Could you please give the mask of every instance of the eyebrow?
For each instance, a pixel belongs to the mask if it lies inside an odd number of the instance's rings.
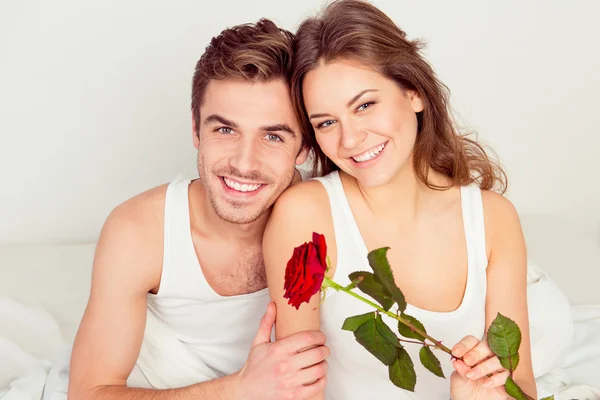
[[[217,114],[212,114],[207,117],[204,121],[205,124],[214,123],[218,123],[229,126],[229,127],[236,128],[238,127],[238,124],[221,116]]]
[[[379,91],[376,89],[365,89],[353,97],[346,105],[346,107],[349,107],[359,99],[365,94],[370,92],[374,92]],[[320,113],[322,114],[311,114],[308,119],[311,119],[330,116],[326,114]]]
[[[289,126],[289,125],[288,125],[284,123],[281,124],[277,124],[265,126],[261,126],[259,129],[262,131],[271,132],[285,132],[289,133],[292,137],[296,138],[296,134]]]
[[[296,133],[291,129],[289,125],[284,123],[262,126],[259,128],[261,131],[272,132],[286,132],[290,134],[294,138],[296,137]],[[205,124],[214,123],[219,123],[234,128],[238,128],[238,124],[221,116],[217,114],[212,114],[207,117],[204,121]]]

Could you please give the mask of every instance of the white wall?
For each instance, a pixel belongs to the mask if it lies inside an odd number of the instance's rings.
[[[174,178],[180,172],[195,175],[195,153],[191,143],[189,100],[193,68],[209,39],[225,27],[267,16],[290,30],[323,3],[317,0],[292,1],[272,0],[173,1],[143,0],[88,2],[73,0],[0,2],[0,242],[35,241],[94,241],[108,212],[118,203],[143,190]],[[423,37],[430,43],[425,53],[453,93],[452,104],[466,122],[479,132],[480,138],[494,147],[509,171],[511,186],[508,195],[523,214],[542,213],[564,217],[593,236],[600,233],[600,181],[597,157],[600,146],[600,76],[600,28],[596,22],[600,9],[598,1],[523,1],[483,2],[478,0],[424,1],[374,1],[413,37]]]

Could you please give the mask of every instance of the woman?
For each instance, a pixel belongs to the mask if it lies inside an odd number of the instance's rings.
[[[325,176],[292,186],[276,203],[264,237],[264,254],[271,296],[278,309],[276,335],[279,339],[299,331],[319,329],[326,334],[331,351],[325,396],[329,400],[364,399],[376,394],[376,398],[495,399],[506,398],[503,386],[508,374],[488,348],[484,334],[498,312],[513,319],[523,331],[519,365],[514,378],[531,397],[536,395],[531,363],[526,295],[526,252],[517,212],[503,195],[506,185],[504,172],[493,163],[480,145],[458,134],[449,115],[446,91],[419,52],[419,44],[410,40],[386,15],[372,5],[360,1],[344,0],[331,4],[320,17],[304,21],[297,32],[296,57],[291,89],[295,104],[304,119],[305,141],[314,150],[316,171]],[[422,322],[430,335],[452,347],[456,360],[438,352],[446,379],[436,377],[419,365],[419,345],[403,344],[414,362],[418,381],[414,393],[397,388],[389,380],[387,367],[357,344],[351,332],[340,330],[345,317],[373,311],[370,307],[343,293],[329,292],[321,306],[317,295],[297,310],[283,298],[284,271],[295,247],[311,239],[312,231],[326,235],[331,266],[328,275],[341,284],[349,284],[348,273],[369,269],[367,251],[390,246],[387,253],[396,281],[409,303],[406,312]],[[386,320],[395,332],[393,320]]]

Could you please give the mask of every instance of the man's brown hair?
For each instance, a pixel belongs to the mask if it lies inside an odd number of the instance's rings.
[[[264,18],[253,24],[241,24],[225,30],[211,40],[204,53],[196,64],[192,87],[191,107],[196,128],[199,129],[200,121],[200,106],[203,102],[206,89],[210,80],[221,80],[232,79],[245,80],[253,82],[266,82],[281,79],[287,84],[291,76],[293,43],[294,35],[288,31],[280,28],[273,22]]]

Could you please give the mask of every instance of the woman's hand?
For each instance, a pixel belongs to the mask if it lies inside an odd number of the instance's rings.
[[[495,356],[489,347],[485,339],[481,341],[472,336],[467,336],[452,348],[452,353],[455,357],[463,359],[453,361],[453,365],[455,369],[451,376],[451,387],[450,391],[452,400],[464,400],[487,399],[493,400],[510,398],[504,389],[504,385],[509,375],[509,371],[502,367],[497,356]]]

